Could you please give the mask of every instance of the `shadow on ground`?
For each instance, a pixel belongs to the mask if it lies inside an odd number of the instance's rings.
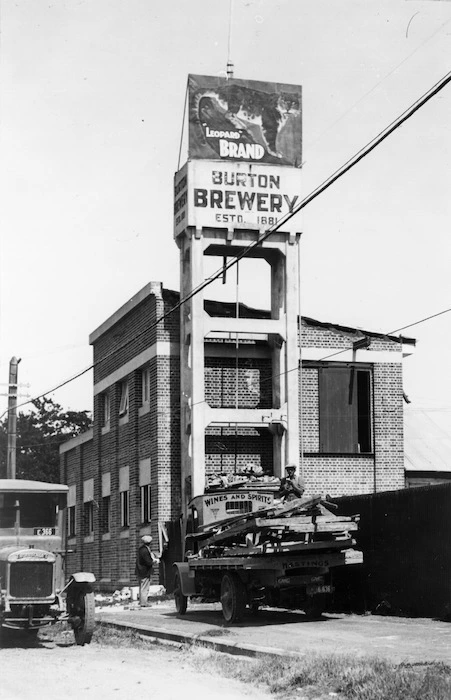
[[[257,612],[246,611],[242,621],[233,623],[233,627],[253,627],[257,628],[274,625],[311,623],[313,620],[302,612],[282,610],[262,609]],[[217,627],[230,628],[225,622],[221,610],[201,609],[190,610],[189,607],[185,615],[180,616],[174,611],[161,613],[161,618],[185,620],[188,622],[200,623]],[[315,618],[315,622],[326,622],[334,616],[328,615]]]

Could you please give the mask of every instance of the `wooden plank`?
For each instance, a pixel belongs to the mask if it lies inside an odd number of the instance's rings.
[[[218,532],[205,531],[199,534],[195,539],[205,539],[204,546],[212,545],[229,540],[237,535],[244,535],[248,533],[253,533],[263,529],[275,530],[280,529],[286,532],[301,533],[357,531],[358,527],[357,523],[351,522],[351,519],[345,516],[341,517],[332,515],[328,516],[316,516],[313,521],[312,516],[271,517],[261,518],[256,512],[252,518],[243,521],[242,519],[229,527],[218,528]]]
[[[316,532],[324,532],[357,531],[359,527],[357,523],[346,521],[337,520],[337,521],[322,522],[316,523]]]
[[[225,547],[223,553],[224,557],[263,555],[270,555],[288,553],[312,552],[338,549],[342,549],[353,546],[355,542],[350,536],[349,538],[338,540],[333,540],[322,542],[308,542],[310,543],[296,542],[265,543],[251,547]]]

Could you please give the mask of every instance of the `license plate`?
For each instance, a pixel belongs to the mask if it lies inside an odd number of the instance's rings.
[[[40,528],[34,528],[34,535],[39,536],[54,536],[56,533],[56,528],[47,527],[44,527]]]
[[[330,585],[324,584],[322,585],[309,585],[307,588],[307,595],[326,594],[331,593],[334,591],[334,587]]]

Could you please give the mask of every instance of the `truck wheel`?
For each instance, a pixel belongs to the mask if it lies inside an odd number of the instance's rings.
[[[307,617],[312,620],[320,619],[326,607],[326,598],[324,594],[320,594],[309,598],[304,608],[304,612]]]
[[[90,643],[95,627],[95,604],[94,593],[81,590],[76,590],[68,601],[68,605],[70,614],[74,619],[73,628],[76,644],[82,646]]]
[[[223,616],[227,624],[237,622],[243,617],[246,603],[246,591],[243,583],[237,574],[231,573],[225,573],[221,582],[221,600]]]
[[[174,591],[174,598],[176,610],[179,615],[185,615],[187,608],[188,598],[182,592],[180,574],[177,572],[175,576]]]

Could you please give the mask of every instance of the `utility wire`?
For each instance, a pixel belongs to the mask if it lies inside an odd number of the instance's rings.
[[[379,334],[381,335],[390,336],[397,332],[420,324],[447,313],[451,312],[451,308],[436,313],[395,330],[385,334]],[[320,358],[315,362],[322,362],[326,360],[352,350],[352,344],[348,347],[346,347]],[[278,377],[286,376],[292,372],[299,371],[300,367],[303,364],[301,359],[299,364],[294,367],[276,375]],[[270,381],[273,381],[274,377],[270,377],[268,378],[260,379],[260,385]],[[207,402],[204,400],[193,404],[193,406]],[[363,335],[364,331],[362,331]]]
[[[385,334],[380,334],[383,335],[390,336],[397,332],[413,327],[445,314],[451,312],[451,308],[449,308],[431,315],[407,325]],[[16,408],[18,408],[33,402],[60,388],[66,384],[72,381],[93,368],[94,364],[76,375],[62,383],[53,389],[46,392],[28,401],[18,405]],[[346,352],[353,348],[351,344],[350,346],[337,351],[321,358],[316,361],[321,362]],[[281,373],[276,376],[280,377],[299,370],[299,366],[296,366]],[[269,378],[260,380],[261,384],[273,380],[273,376]],[[206,402],[206,400],[202,400],[202,401],[194,403],[193,406],[199,405]],[[7,409],[0,417],[0,421],[8,411]]]
[[[203,290],[256,248],[263,242],[268,239],[271,234],[279,230],[294,216],[303,209],[370,153],[439,92],[451,81],[451,72],[449,72],[417,100],[411,106],[350,159],[314,190],[289,212],[282,217],[277,223],[269,228],[239,254],[224,265],[190,292],[146,329],[129,339],[102,358],[80,372],[51,389],[28,401],[18,404],[16,408],[22,407],[59,389],[83,375],[106,360],[143,335],[153,330],[156,326]],[[8,408],[0,417],[8,413]]]

